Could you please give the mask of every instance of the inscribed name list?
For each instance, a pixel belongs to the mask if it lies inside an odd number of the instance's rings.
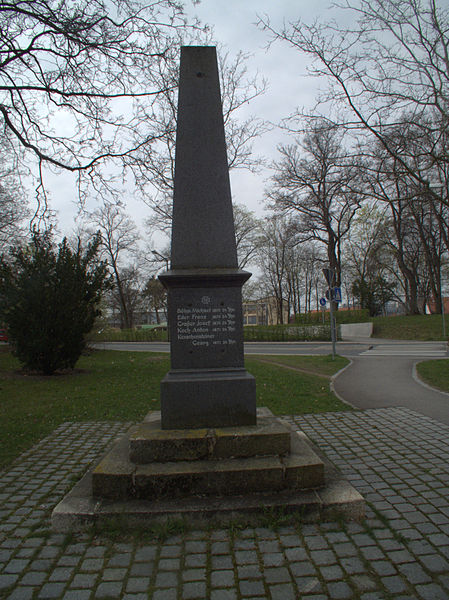
[[[172,353],[172,368],[191,368],[235,367],[243,365],[242,314],[239,290],[221,288],[218,293],[207,288],[200,289],[182,290],[173,290],[171,310],[170,334]]]

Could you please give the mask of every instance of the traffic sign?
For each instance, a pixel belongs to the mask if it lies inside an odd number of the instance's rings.
[[[326,304],[326,298],[322,297],[323,298],[320,298],[319,302],[322,307],[324,307]]]
[[[334,287],[333,292],[333,300],[339,303],[342,301],[341,290],[341,288],[339,287]]]
[[[322,271],[327,282],[329,287],[332,287],[334,282],[334,273],[333,269],[329,268],[324,268]]]

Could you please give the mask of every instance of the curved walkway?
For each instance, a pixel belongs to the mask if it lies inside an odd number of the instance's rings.
[[[438,345],[430,345],[402,342],[390,342],[385,346],[381,346],[382,341],[372,340],[372,348],[358,356],[352,356],[350,365],[336,376],[333,381],[333,389],[340,398],[361,409],[393,407],[403,406],[443,423],[449,424],[449,394],[431,388],[421,383],[414,375],[416,364],[427,358],[435,358],[438,354]],[[441,358],[446,355],[446,345],[441,343]],[[436,351],[432,357],[430,350],[427,357],[425,348],[432,348]],[[422,353],[419,357],[419,352],[414,353],[413,348],[419,348]],[[394,352],[402,345],[402,354]]]

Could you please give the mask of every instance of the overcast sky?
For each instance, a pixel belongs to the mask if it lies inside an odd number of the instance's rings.
[[[268,34],[256,27],[257,16],[268,16],[274,25],[281,26],[283,21],[296,21],[300,18],[308,23],[316,19],[328,20],[330,16],[330,0],[243,0],[203,0],[195,6],[190,0],[186,0],[185,7],[188,15],[199,17],[201,21],[212,26],[216,42],[227,47],[231,58],[240,51],[251,54],[247,64],[249,74],[257,73],[269,83],[264,95],[256,99],[244,109],[248,113],[274,123],[291,114],[295,107],[313,107],[318,84],[317,80],[307,76],[307,64],[305,58],[297,51],[282,43],[273,44],[267,51]],[[269,168],[256,175],[241,170],[231,171],[231,184],[233,200],[248,207],[259,215],[263,214],[263,192],[270,174]],[[51,178],[51,208],[56,210],[61,232],[65,234],[72,230],[76,211],[75,193],[70,176],[59,175]],[[254,143],[255,153],[265,155],[270,161],[276,157],[276,146],[285,139],[285,134],[276,128]],[[149,215],[149,209],[140,201],[129,198],[127,204],[129,212],[139,226]],[[163,242],[155,239],[156,245]]]

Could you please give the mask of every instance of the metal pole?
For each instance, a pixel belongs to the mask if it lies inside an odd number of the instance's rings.
[[[330,322],[331,330],[332,352],[332,358],[334,361],[336,352],[335,328],[335,324],[333,306],[332,290],[329,287],[329,291],[330,313]]]

